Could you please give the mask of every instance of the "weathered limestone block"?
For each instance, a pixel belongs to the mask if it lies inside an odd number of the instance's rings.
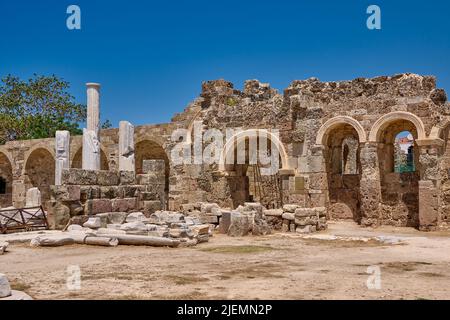
[[[286,212],[294,213],[295,211],[299,206],[294,204],[287,204],[283,205],[283,211]]]
[[[0,241],[0,255],[3,255],[7,248],[8,248],[9,244],[10,243],[6,242]]]
[[[128,171],[133,172],[135,169],[135,161],[134,138],[134,126],[127,121],[120,121],[119,126],[119,171]]]
[[[134,170],[132,171],[120,171],[119,173],[120,181],[120,185],[127,185],[134,184],[135,182],[135,174]]]
[[[165,179],[166,178],[157,176],[155,173],[149,173],[145,174],[137,174],[136,177],[137,183],[140,185],[164,185],[165,183]]]
[[[94,215],[99,213],[103,213],[112,212],[112,201],[109,199],[93,199],[91,200],[87,200],[85,204],[85,208],[84,210],[85,214],[90,215]]]
[[[52,200],[63,201],[79,201],[81,198],[81,189],[79,185],[58,185],[54,186],[50,186],[50,192],[51,198]]]
[[[135,213],[131,213],[127,216],[126,221],[127,223],[143,221],[148,220],[142,212],[133,212]]]
[[[232,212],[228,211],[225,212],[224,211],[220,220],[219,229],[219,233],[223,234],[227,234],[231,224],[231,218]]]
[[[136,198],[124,198],[122,199],[113,199],[111,200],[112,204],[112,211],[115,212],[129,212],[133,210],[137,209],[137,202]]]
[[[218,216],[210,215],[203,215],[199,217],[201,218],[200,219],[201,223],[208,224],[218,224],[219,222],[219,218]]]
[[[228,230],[228,235],[234,237],[244,236],[248,234],[251,228],[251,223],[250,218],[248,215],[242,214],[238,212],[232,212],[231,215],[231,221],[230,226]]]
[[[253,218],[252,229],[252,235],[257,236],[270,234],[272,230],[265,217],[263,213],[261,212],[256,212],[256,213]]]
[[[109,218],[109,213],[102,213],[95,215],[95,218],[100,218],[101,223],[101,227],[104,228],[106,228],[109,222],[108,220]]]
[[[220,208],[217,203],[201,203],[200,206],[200,211],[204,214],[212,213],[212,210],[215,209],[220,209]]]
[[[30,207],[36,207],[41,205],[41,194],[40,190],[36,187],[35,187],[28,189],[26,193],[26,202],[25,206],[29,208]]]
[[[272,229],[275,230],[280,230],[282,229],[283,219],[282,220],[281,216],[267,216],[266,214],[266,218],[267,222]]]
[[[88,219],[89,220],[82,225],[86,228],[97,229],[102,227],[102,218],[100,217],[92,217]]]
[[[59,201],[47,201],[47,216],[49,224],[51,229],[59,230],[64,228],[69,222],[71,218],[70,211],[70,207],[67,205]]]
[[[10,296],[11,296],[11,288],[8,280],[5,274],[0,273],[0,298],[4,298]]]
[[[128,234],[136,234],[147,235],[148,231],[152,231],[141,221],[139,220],[135,220],[137,221],[129,222],[125,223],[121,225],[120,230],[124,231]]]
[[[120,186],[118,187],[119,191],[124,198],[127,198],[138,197],[142,187],[144,187],[140,185],[128,185],[124,186]],[[145,186],[144,189],[145,191]]]
[[[101,186],[115,186],[119,185],[119,175],[118,173],[113,171],[100,170],[96,172],[97,174],[97,184]]]
[[[158,200],[155,200],[151,201],[142,201],[142,210],[146,215],[151,214],[155,212],[163,209],[163,207],[162,203]]]
[[[108,215],[108,223],[111,224],[121,224],[125,222],[128,215],[128,213],[124,212],[110,212]]]
[[[56,131],[55,138],[55,151],[56,156],[55,163],[55,185],[62,185],[62,170],[70,168],[70,131]]]
[[[419,229],[425,231],[436,230],[439,224],[439,210],[438,191],[433,182],[421,180],[419,183]]]
[[[291,221],[295,220],[295,218],[294,214],[289,212],[286,212],[282,214],[282,218],[287,220]]]
[[[303,234],[307,234],[311,233],[316,232],[316,227],[312,225],[306,225],[302,226],[298,226],[295,231],[298,233]]]
[[[281,217],[283,214],[283,210],[281,209],[267,209],[269,210],[264,210],[263,212],[267,217],[271,216],[276,217]]]
[[[70,202],[65,204],[69,206],[70,212],[71,217],[78,216],[84,214],[84,209],[81,203],[82,202],[77,201],[73,201],[75,202]]]
[[[262,213],[265,209],[260,203],[254,202],[256,203],[250,202],[245,202],[244,205],[243,212],[249,212],[254,211],[258,213]]]
[[[62,184],[65,185],[96,185],[97,183],[97,176],[96,171],[91,170],[75,169],[71,168],[73,169],[63,170],[62,175]]]
[[[98,186],[80,186],[80,200],[84,201],[89,200],[101,198],[101,188]]]
[[[119,194],[119,188],[116,186],[101,186],[100,189],[100,197],[106,199],[113,199],[117,198],[122,194]]]
[[[161,175],[165,175],[165,161],[163,160],[155,160],[151,159],[153,160],[143,160],[142,169],[143,174],[153,173],[159,176]]]
[[[179,213],[166,211],[158,211],[150,215],[150,221],[151,223],[160,224],[175,223],[180,222],[184,222],[184,215]]]

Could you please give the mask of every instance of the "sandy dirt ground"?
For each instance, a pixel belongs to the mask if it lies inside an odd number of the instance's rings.
[[[331,235],[369,237],[382,235],[400,237],[403,244],[387,244],[374,241],[356,241],[305,239],[295,234],[275,234],[263,237],[232,238],[222,235],[214,235],[209,242],[190,248],[163,248],[122,246],[111,248],[77,245],[54,248],[31,248],[26,244],[12,243],[5,254],[0,257],[0,272],[7,275],[14,289],[24,291],[36,299],[450,299],[450,233],[422,233],[413,229],[385,227],[374,230],[361,228],[350,222],[332,222],[322,234]],[[81,273],[81,290],[71,290],[67,289],[68,266],[79,266]],[[368,270],[374,266],[379,266],[381,289],[367,288]]]

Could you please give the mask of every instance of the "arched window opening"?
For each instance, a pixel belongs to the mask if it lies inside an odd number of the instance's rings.
[[[414,155],[414,139],[412,134],[408,131],[402,131],[396,136],[394,144],[394,172],[398,173],[402,173],[415,172]]]

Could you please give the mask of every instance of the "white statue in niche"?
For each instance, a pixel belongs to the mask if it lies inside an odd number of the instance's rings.
[[[62,171],[65,169],[69,169],[70,139],[70,135],[69,131],[56,131],[55,139],[56,141],[55,146],[56,144],[56,149],[55,172],[55,185],[62,185]]]
[[[83,129],[83,169],[88,170],[100,170],[100,143],[97,134],[91,130]]]

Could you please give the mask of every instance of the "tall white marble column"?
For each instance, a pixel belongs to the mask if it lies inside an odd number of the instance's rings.
[[[94,83],[87,83],[87,128],[83,130],[83,152],[82,167],[86,170],[100,170],[100,135],[99,126],[100,88],[100,84]]]
[[[56,157],[55,170],[55,185],[62,185],[62,170],[70,168],[70,131],[56,131],[55,140]]]
[[[134,126],[130,122],[126,121],[120,121],[119,126],[119,171],[135,171],[135,160],[134,137]]]

